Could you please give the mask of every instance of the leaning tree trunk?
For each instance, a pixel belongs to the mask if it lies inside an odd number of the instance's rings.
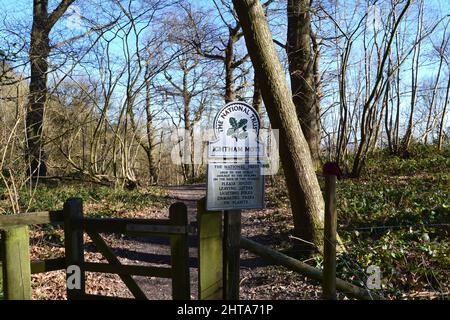
[[[316,170],[320,168],[320,113],[314,75],[314,56],[311,51],[310,19],[309,8],[310,0],[289,0],[287,8],[288,25],[287,36],[287,52],[289,63],[289,67],[291,82],[292,98],[294,102],[303,133],[309,146]]]
[[[301,129],[298,119],[294,116],[296,112],[287,84],[282,67],[273,44],[272,37],[262,6],[258,0],[232,0],[242,26],[246,43],[260,86],[265,106],[271,122],[272,128],[280,129],[280,153],[286,179],[294,221],[294,232],[297,237],[313,243],[321,250],[323,241],[322,241],[323,217],[324,204],[322,195],[314,169],[309,147]]]

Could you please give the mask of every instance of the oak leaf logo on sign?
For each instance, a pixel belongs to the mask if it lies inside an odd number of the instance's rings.
[[[246,139],[248,136],[247,127],[246,125],[248,121],[247,119],[240,119],[239,122],[233,117],[232,116],[229,120],[231,126],[232,127],[227,130],[227,135],[232,137],[233,138],[237,141],[239,140],[237,139]]]

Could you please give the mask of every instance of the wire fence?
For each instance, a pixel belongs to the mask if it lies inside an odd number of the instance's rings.
[[[428,224],[406,225],[388,225],[374,226],[352,227],[343,227],[336,229],[339,231],[368,231],[382,229],[417,229],[427,227],[450,227],[450,223],[438,223],[436,224]]]

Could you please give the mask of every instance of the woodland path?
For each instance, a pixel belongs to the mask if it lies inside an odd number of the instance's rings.
[[[155,237],[149,238],[125,237],[121,239],[116,238],[109,242],[114,247],[114,251],[123,264],[128,264],[148,265],[161,266],[170,266],[170,248],[168,239]],[[205,184],[196,184],[198,185],[175,186],[166,187],[171,203],[182,202],[187,206],[188,212],[188,223],[192,225],[196,225],[196,214],[197,200],[205,196]],[[172,298],[171,279],[134,276],[135,280],[147,296],[147,298],[154,300],[166,300]],[[191,281],[191,299],[197,299],[197,281],[198,277],[197,260],[197,237],[194,235],[189,235],[189,261]],[[155,217],[154,214],[151,218],[168,218],[168,210],[164,210]]]
[[[317,285],[301,276],[280,267],[270,267],[259,258],[244,250],[241,250],[241,276],[240,299],[316,299]],[[161,238],[125,238],[113,240],[114,251],[123,264],[131,264],[165,266],[170,265],[170,253],[168,240]],[[263,244],[272,245],[274,240],[278,242],[288,240],[288,234],[271,234],[274,226],[270,221],[265,222],[263,217],[271,214],[270,209],[258,210],[249,210],[242,213],[242,234]],[[196,225],[197,200],[206,195],[205,184],[193,184],[195,185],[172,186],[166,187],[170,198],[175,202],[183,202],[187,207],[189,224]],[[151,278],[135,276],[136,281],[150,300],[163,300],[172,298],[171,279]],[[189,259],[191,282],[191,299],[198,299],[197,236],[192,234],[189,238]]]

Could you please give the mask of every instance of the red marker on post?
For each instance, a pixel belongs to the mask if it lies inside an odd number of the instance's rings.
[[[332,175],[336,176],[339,180],[342,176],[342,172],[337,162],[328,162],[323,165],[323,175],[327,176]]]

